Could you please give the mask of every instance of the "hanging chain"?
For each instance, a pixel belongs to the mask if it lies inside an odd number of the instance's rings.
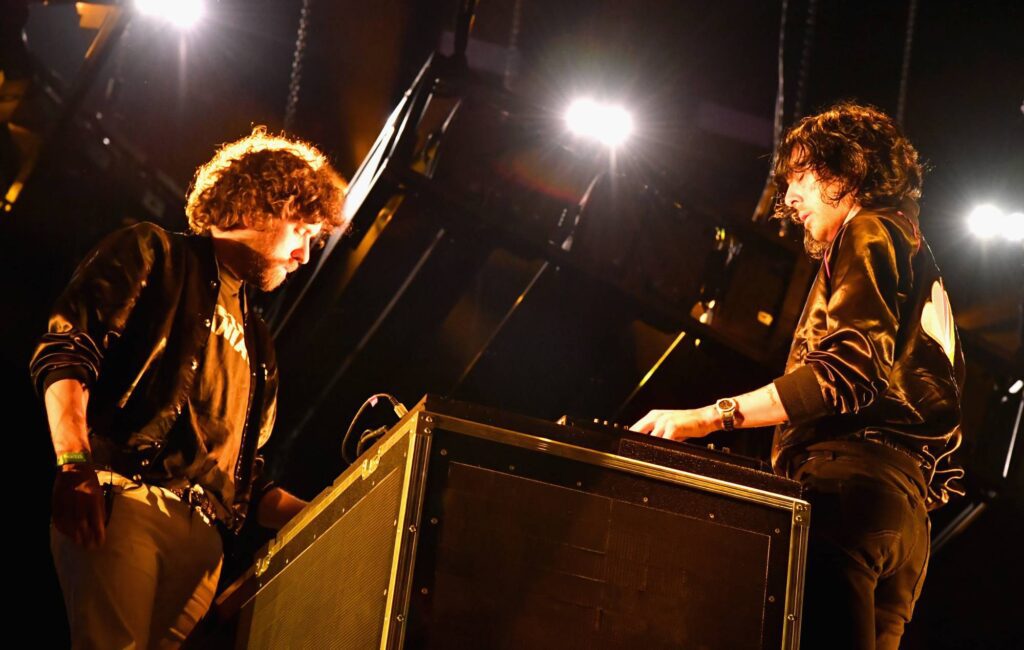
[[[292,131],[295,123],[301,84],[302,70],[307,43],[310,9],[313,0],[302,0],[290,76],[288,94],[284,118],[284,127],[286,131]]]
[[[809,0],[807,10],[799,70],[798,75],[793,117],[795,121],[803,116],[804,106],[806,95],[806,88],[810,65],[810,57],[812,49],[816,26],[817,0]]]
[[[773,154],[777,149],[781,139],[784,117],[784,64],[786,21],[788,9],[788,0],[782,0],[781,7],[781,17],[778,46],[777,77],[777,91],[774,112],[773,137]]]
[[[903,125],[911,58],[913,35],[915,27],[916,18],[917,0],[909,0],[907,24],[904,46],[896,114],[896,120],[898,124]]]

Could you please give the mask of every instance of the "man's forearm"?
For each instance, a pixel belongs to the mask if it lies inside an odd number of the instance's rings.
[[[257,523],[264,527],[276,530],[281,528],[307,505],[307,502],[293,495],[280,487],[274,487],[265,493],[259,500],[257,515]]]
[[[103,493],[96,476],[90,465],[81,463],[82,457],[61,459],[63,454],[85,454],[86,460],[90,451],[86,418],[88,391],[77,379],[63,379],[50,385],[43,396],[55,452],[61,465],[55,477],[52,507],[53,523],[56,529],[86,549],[94,549],[104,544],[106,525]]]
[[[85,452],[87,455],[90,451],[86,415],[88,400],[88,390],[76,379],[64,379],[55,382],[48,387],[43,397],[55,453],[59,456],[66,453]]]
[[[722,418],[713,404],[701,408],[685,410],[652,410],[630,428],[635,431],[669,439],[680,440],[704,436],[723,428]],[[737,412],[734,422],[736,428],[766,427],[786,422],[788,418],[774,383],[734,398],[737,404]]]
[[[774,383],[771,383],[754,391],[738,396],[734,398],[737,403],[737,409],[742,418],[738,424],[739,428],[753,428],[777,425],[786,422],[788,418]]]

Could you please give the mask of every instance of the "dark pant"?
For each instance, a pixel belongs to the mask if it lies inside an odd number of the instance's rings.
[[[812,506],[809,550],[804,599],[801,646],[806,649],[897,649],[905,625],[910,619],[926,573],[930,543],[930,524],[924,502],[924,483],[919,470],[900,452],[867,442],[830,442],[810,446],[792,475],[806,487],[806,497]]]

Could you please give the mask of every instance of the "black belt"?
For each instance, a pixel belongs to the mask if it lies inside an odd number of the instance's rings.
[[[896,443],[860,437],[855,439],[817,443],[817,449],[806,448],[797,452],[790,460],[790,476],[802,465],[810,460],[822,458],[833,460],[839,457],[869,457],[885,461],[899,469],[910,478],[927,494],[927,483],[925,479],[925,471],[930,465],[923,457]]]
[[[915,462],[919,468],[925,470],[931,468],[930,462],[922,455],[916,452],[910,448],[895,442],[886,439],[874,438],[863,438],[868,442],[876,443],[897,451],[907,456]]]
[[[200,485],[185,488],[166,488],[181,499],[181,501],[199,512],[211,525],[216,524],[222,525],[229,530],[233,529],[235,517],[223,507],[218,507]]]

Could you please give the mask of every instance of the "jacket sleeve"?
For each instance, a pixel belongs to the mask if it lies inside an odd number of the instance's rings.
[[[99,377],[105,356],[121,336],[136,303],[152,272],[156,258],[163,252],[158,231],[152,224],[139,224],[110,234],[80,263],[67,287],[59,297],[49,318],[48,331],[41,339],[30,361],[31,378],[38,394],[42,396],[50,384],[61,379],[76,378],[88,387]]]
[[[899,275],[896,249],[892,235],[882,221],[870,215],[853,218],[841,233],[826,263],[830,289],[826,309],[826,333],[804,358],[804,365],[776,380],[775,384],[790,422],[795,425],[812,421],[827,415],[856,413],[876,400],[888,388],[888,379],[894,363],[895,342],[899,323]]]

